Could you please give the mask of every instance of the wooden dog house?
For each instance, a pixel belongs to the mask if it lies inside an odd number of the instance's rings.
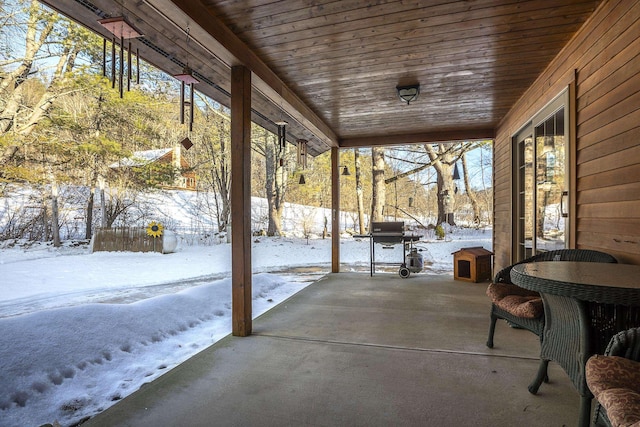
[[[473,282],[477,283],[491,278],[491,259],[493,252],[487,250],[482,247],[471,247],[467,248],[463,248],[453,253],[454,257],[454,279]]]

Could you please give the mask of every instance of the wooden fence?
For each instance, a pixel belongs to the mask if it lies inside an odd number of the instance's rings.
[[[120,251],[143,252],[163,252],[163,236],[155,238],[147,235],[145,228],[121,227],[115,228],[98,228],[95,233],[93,240],[93,251]]]

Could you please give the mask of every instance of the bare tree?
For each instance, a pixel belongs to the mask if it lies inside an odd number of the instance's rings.
[[[285,142],[282,146],[275,136],[265,129],[261,129],[261,142],[258,149],[265,157],[265,191],[268,207],[268,221],[267,236],[277,236],[282,234],[282,218],[287,190],[287,172],[285,166],[285,159],[288,145]]]
[[[475,192],[470,185],[469,176],[466,158],[466,153],[463,153],[461,157],[461,162],[462,166],[465,191],[471,203],[473,211],[473,221],[476,226],[479,226],[481,217],[480,213],[480,209],[477,197]]]
[[[454,211],[455,211],[454,198],[456,190],[452,172],[455,164],[461,157],[465,153],[483,144],[483,142],[465,142],[463,143],[448,143],[426,144],[422,146],[428,157],[428,161],[418,163],[413,160],[412,163],[417,166],[407,170],[385,180],[387,184],[394,182],[428,168],[432,166],[436,173],[437,199],[438,210],[437,225],[445,222],[455,226]]]
[[[356,183],[356,188],[357,208],[358,214],[359,234],[363,235],[366,231],[365,220],[364,204],[363,191],[363,186],[361,174],[361,170],[360,153],[358,148],[354,148],[355,177]]]
[[[68,86],[72,81],[72,73],[78,53],[87,47],[88,31],[43,9],[38,0],[31,0],[26,8],[26,22],[24,57],[15,59],[17,66],[8,72],[2,72],[0,83],[0,134],[4,134],[10,131],[17,135],[25,136],[30,134],[36,125],[48,112],[56,99],[68,90]],[[25,84],[36,71],[33,67],[44,57],[57,58],[57,62],[51,71],[46,85],[40,95],[32,105],[25,103]],[[12,158],[18,150],[18,143],[5,147],[0,159],[3,163]],[[56,38],[58,42],[54,45],[60,48],[53,51],[44,51],[51,47],[52,38]]]
[[[204,114],[204,119],[207,125],[206,130],[202,134],[201,162],[196,166],[200,171],[200,178],[206,183],[206,187],[212,189],[215,195],[215,208],[219,232],[226,232],[231,220],[230,192],[231,184],[230,153],[230,116],[212,104],[210,100],[202,100],[207,104]]]

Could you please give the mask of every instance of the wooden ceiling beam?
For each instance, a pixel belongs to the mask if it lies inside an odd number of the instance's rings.
[[[336,133],[305,103],[243,42],[199,1],[181,0],[143,0],[148,4],[152,6],[167,19],[171,21],[180,28],[190,28],[189,36],[194,40],[208,47],[214,57],[228,66],[243,65],[250,69],[255,77],[253,81],[255,89],[261,93],[315,135],[329,147],[338,147],[338,139]],[[191,26],[192,22],[198,26]]]
[[[470,129],[466,130],[440,131],[422,133],[376,136],[366,136],[340,139],[340,148],[356,148],[361,147],[384,146],[424,143],[451,142],[479,140],[491,140],[495,138],[495,129]]]

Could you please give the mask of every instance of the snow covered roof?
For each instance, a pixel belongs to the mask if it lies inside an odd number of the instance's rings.
[[[142,151],[138,151],[134,152],[132,156],[127,158],[123,158],[118,161],[113,163],[109,166],[110,168],[127,167],[140,166],[148,164],[153,162],[157,160],[172,151],[172,148],[165,148],[163,149],[148,150]]]

